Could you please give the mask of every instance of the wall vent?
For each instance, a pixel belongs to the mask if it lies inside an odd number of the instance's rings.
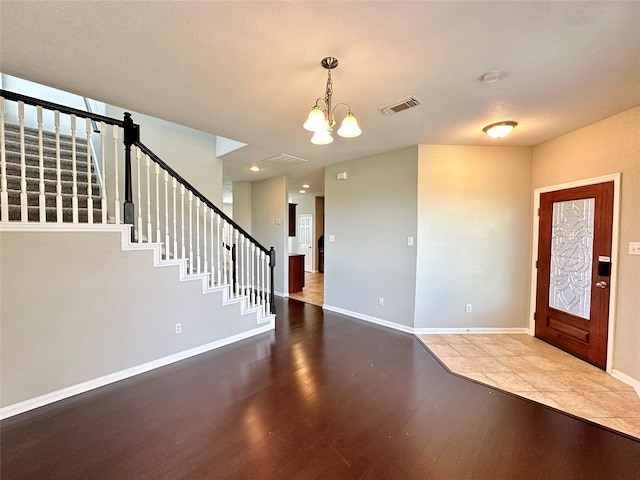
[[[283,153],[282,154],[262,160],[265,162],[275,165],[286,167],[302,163],[306,163],[307,160],[297,157]]]
[[[392,115],[401,111],[409,109],[417,106],[422,104],[421,100],[414,96],[409,96],[391,104],[384,106],[378,108],[387,115]]]

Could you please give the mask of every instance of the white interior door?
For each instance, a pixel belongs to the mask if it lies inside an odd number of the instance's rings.
[[[305,259],[304,270],[307,272],[313,272],[313,249],[312,214],[302,214],[298,216],[298,254],[305,254]]]

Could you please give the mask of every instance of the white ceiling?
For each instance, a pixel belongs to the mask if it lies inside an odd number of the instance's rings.
[[[212,2],[29,2],[1,0],[0,68],[3,72],[243,142],[249,145],[223,157],[226,176],[233,181],[250,181],[288,173],[293,191],[305,182],[312,185],[310,193],[321,193],[323,178],[321,170],[327,164],[417,144],[495,145],[532,146],[640,104],[640,2],[316,2]],[[334,102],[348,102],[359,121],[364,134],[354,139],[336,138],[332,145],[316,146],[309,142],[310,134],[301,127],[312,104],[325,93],[326,72],[319,64],[323,56],[337,56],[341,65],[333,72]],[[511,119],[520,123],[510,137],[496,142],[481,133],[486,123]],[[409,95],[420,97],[424,105],[386,117],[378,108]],[[262,161],[283,153],[307,159],[305,164],[286,169]],[[492,69],[503,72],[500,81],[486,85],[479,78]],[[247,169],[254,163],[264,169],[256,174]]]

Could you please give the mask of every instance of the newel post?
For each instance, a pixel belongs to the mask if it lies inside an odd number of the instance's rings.
[[[270,283],[271,289],[269,293],[270,299],[271,310],[270,314],[276,314],[274,287],[274,271],[276,263],[276,254],[275,250],[273,246],[270,247],[269,256],[270,278]]]
[[[134,123],[129,112],[125,112],[123,125],[124,133],[125,157],[125,191],[124,214],[124,224],[134,225],[135,207],[133,202],[132,185],[131,160],[131,146],[139,141],[139,125]],[[135,232],[132,227],[131,232],[132,241],[134,241]]]

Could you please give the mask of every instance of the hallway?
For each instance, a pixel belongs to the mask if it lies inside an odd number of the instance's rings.
[[[89,479],[102,480],[143,478],[168,479],[408,479],[434,480],[467,478],[482,479],[635,479],[640,468],[640,442],[542,405],[448,373],[416,337],[330,312],[309,304],[277,298],[277,330],[248,339],[5,420],[0,424],[2,480],[45,478],[49,480]]]
[[[305,285],[302,291],[288,294],[290,298],[322,307],[324,302],[324,274],[317,272],[305,272]]]

